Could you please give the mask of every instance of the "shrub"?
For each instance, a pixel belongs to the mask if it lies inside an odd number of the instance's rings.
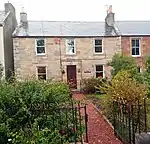
[[[31,130],[35,119],[40,119],[39,124],[40,127],[45,121],[44,115],[42,112],[40,115],[36,114],[34,114],[32,109],[34,108],[33,105],[40,106],[40,110],[42,111],[44,107],[41,107],[42,104],[48,104],[47,111],[49,111],[53,110],[57,107],[61,106],[63,104],[67,103],[71,100],[70,97],[70,90],[67,84],[55,82],[56,83],[33,80],[26,80],[28,81],[11,83],[5,82],[0,82],[0,134],[3,135],[3,138],[0,137],[0,143],[7,143],[8,137],[10,132],[17,133],[21,131],[30,130]],[[20,132],[19,135],[21,134]]]
[[[112,71],[111,72],[112,76],[114,76],[121,70],[130,70],[130,74],[131,72],[134,76],[138,71],[137,66],[135,59],[131,57],[121,55],[117,54],[115,54],[110,62],[109,61],[107,65],[111,66],[112,67]]]
[[[141,84],[136,81],[136,80],[132,78],[132,74],[128,71],[126,70],[122,70],[112,79],[111,84],[105,84],[105,87],[103,87],[99,86],[99,88],[105,91],[107,95],[111,96],[111,100],[123,103],[133,104],[140,100],[144,99],[147,93],[147,86],[145,84]]]
[[[31,127],[30,131],[25,131],[21,130],[15,133],[11,133],[10,136],[11,137],[10,141],[12,141],[12,144],[29,144],[33,143],[40,144],[58,144],[63,143],[65,144],[67,142],[64,137],[63,135],[62,137],[58,130],[51,131],[50,129],[46,128],[45,128],[41,130],[38,127],[38,123],[39,122],[35,121],[32,128]]]
[[[120,106],[120,110],[122,107],[121,107],[124,103],[125,104],[129,106],[133,104],[137,104],[139,102],[137,101],[142,102],[145,97],[146,97],[147,93],[147,86],[138,82],[133,78],[131,73],[130,72],[130,71],[125,70],[121,70],[121,71],[117,73],[117,75],[113,77],[112,81],[109,83],[104,83],[104,84],[102,87],[101,84],[98,88],[106,93],[106,97],[105,102],[104,100],[102,104],[104,108],[104,113],[110,121],[110,122],[114,122],[111,120],[113,120],[114,106],[114,102],[117,102]],[[134,115],[135,119],[136,119],[136,114],[135,117]]]
[[[83,79],[82,84],[83,88],[83,92],[87,94],[91,94],[96,92],[99,91],[100,92],[96,87],[102,84],[102,82],[105,82],[107,80],[100,78],[86,78],[88,79]]]

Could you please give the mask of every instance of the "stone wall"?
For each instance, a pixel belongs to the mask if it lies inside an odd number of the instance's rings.
[[[105,76],[110,77],[110,67],[106,66],[106,64],[113,56],[116,52],[119,53],[121,52],[121,41],[120,37],[107,37],[103,38],[103,45],[104,53],[102,54],[95,54],[94,51],[94,39],[92,38],[75,38],[76,55],[67,55],[66,53],[65,38],[62,38],[60,46],[55,44],[55,38],[46,38],[46,55],[39,56],[36,55],[35,46],[35,38],[15,38],[13,39],[14,49],[14,61],[15,71],[18,78],[23,79],[29,76],[29,77],[35,75],[36,77],[36,67],[39,66],[46,66],[47,68],[47,78],[53,78],[57,80],[61,80],[60,61],[60,53],[59,49],[61,49],[61,54],[62,70],[64,70],[63,79],[65,82],[67,79],[67,73],[66,69],[67,65],[76,65],[77,71],[77,78],[78,88],[80,88],[80,81],[84,78],[92,77],[93,75],[95,78],[95,65],[98,64],[104,64]]]

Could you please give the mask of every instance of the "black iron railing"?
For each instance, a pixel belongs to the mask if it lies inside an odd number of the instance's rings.
[[[74,102],[67,104],[64,106],[52,108],[52,106],[50,105],[36,105],[32,105],[31,110],[34,116],[36,115],[37,117],[42,115],[42,123],[39,122],[39,125],[41,129],[46,127],[52,130],[58,130],[62,136],[64,136],[70,143],[74,143],[81,142],[81,144],[83,143],[83,141],[88,143],[88,128],[87,130],[88,117],[86,109],[86,105],[84,105],[80,103],[72,103]],[[43,122],[44,120],[44,124]]]
[[[135,144],[136,139],[136,135],[137,135],[141,133],[146,132],[150,130],[150,121],[148,121],[150,118],[149,109],[150,111],[150,104],[147,104],[145,99],[141,102],[138,101],[136,104],[133,105],[125,104],[114,102],[113,105],[113,124],[115,132],[115,133],[124,143],[131,144]]]

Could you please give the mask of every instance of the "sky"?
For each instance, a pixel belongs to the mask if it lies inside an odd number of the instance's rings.
[[[115,20],[150,20],[150,0],[9,0],[10,3],[11,3],[15,6],[17,19],[19,20],[19,15],[22,10],[22,7],[24,7],[24,11],[27,12],[29,21],[30,20],[38,20],[59,21],[104,21],[106,14],[106,5],[112,5],[113,9],[113,11],[115,14]],[[8,1],[8,0],[0,0],[0,10],[4,10],[4,3]]]

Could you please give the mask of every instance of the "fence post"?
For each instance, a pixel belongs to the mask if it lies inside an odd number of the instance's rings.
[[[140,118],[140,113],[141,115],[140,110],[140,103],[138,99],[138,116],[139,128],[139,135],[141,132],[141,130],[140,125],[141,127],[140,121],[141,123]]]
[[[133,144],[135,144],[135,137],[134,124],[134,109],[133,105],[131,105],[131,109],[132,121],[132,137],[133,141],[132,139]]]
[[[85,120],[86,132],[86,140],[88,144],[88,126],[87,128],[88,117],[87,113],[86,106],[84,106],[85,114]]]
[[[146,98],[144,98],[144,109],[145,121],[145,132],[147,132],[147,111]]]
[[[116,109],[115,104],[116,104],[113,100],[113,120],[114,132],[116,136]]]
[[[79,114],[79,118],[80,130],[80,138],[81,144],[83,144],[81,131],[82,131],[81,118],[81,111],[80,102],[78,102],[78,106]]]
[[[130,114],[131,109],[131,105],[129,105],[128,111],[128,115],[129,119],[128,120],[128,125],[129,127],[128,126],[129,134],[129,144],[131,144],[131,112]]]

